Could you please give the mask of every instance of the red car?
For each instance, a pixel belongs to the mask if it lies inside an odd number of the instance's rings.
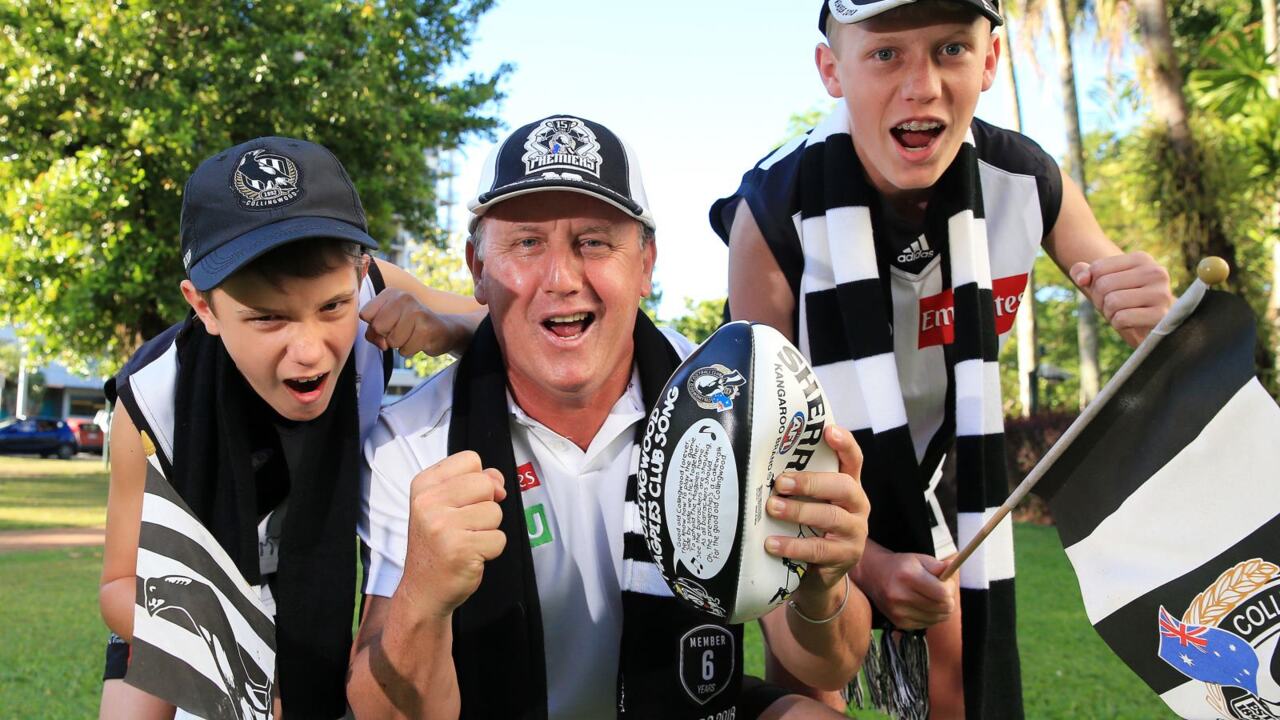
[[[75,435],[79,450],[99,453],[103,452],[104,438],[104,433],[101,427],[93,422],[92,418],[80,417],[67,417],[66,422]]]

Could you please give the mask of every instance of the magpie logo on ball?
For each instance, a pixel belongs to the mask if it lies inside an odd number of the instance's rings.
[[[239,195],[238,200],[241,206],[251,209],[273,209],[292,203],[302,195],[298,168],[293,160],[283,155],[271,153],[264,149],[250,150],[242,156],[233,174],[232,185]]]
[[[689,377],[688,390],[698,406],[704,409],[722,412],[730,410],[734,407],[733,401],[738,395],[746,381],[742,374],[721,364],[714,364],[694,371]]]

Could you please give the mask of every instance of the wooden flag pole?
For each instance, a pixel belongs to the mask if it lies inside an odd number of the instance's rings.
[[[1223,283],[1229,274],[1229,266],[1221,257],[1207,257],[1197,265],[1197,279],[1122,366],[1094,400],[1079,416],[1000,507],[993,514],[967,545],[957,554],[940,576],[940,580],[945,581],[952,577],[964,563],[999,524],[1026,496],[1066,450],[1123,383],[1150,353],[1163,337],[1177,328],[1199,303],[1207,287]]]

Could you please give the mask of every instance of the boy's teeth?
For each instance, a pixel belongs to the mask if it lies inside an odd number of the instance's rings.
[[[937,129],[942,127],[941,123],[934,121],[910,121],[899,124],[896,129],[908,131],[924,131]]]
[[[581,312],[570,315],[550,317],[550,322],[561,323],[570,323],[584,321],[588,315],[586,312]]]

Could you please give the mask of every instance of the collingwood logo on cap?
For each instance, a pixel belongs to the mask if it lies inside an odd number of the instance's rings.
[[[298,199],[303,194],[299,182],[299,173],[296,163],[286,156],[272,153],[263,148],[246,152],[241,158],[233,174],[232,185],[239,196],[238,200],[241,206],[250,209],[269,209],[284,206]]]
[[[855,5],[848,5],[842,0],[832,0],[829,4],[830,11],[842,22],[847,22],[859,12],[859,8]]]
[[[527,174],[554,167],[564,167],[587,172],[598,177],[603,160],[599,151],[601,147],[594,132],[578,118],[560,117],[543,120],[529,135],[524,146],[526,151],[522,158]]]

